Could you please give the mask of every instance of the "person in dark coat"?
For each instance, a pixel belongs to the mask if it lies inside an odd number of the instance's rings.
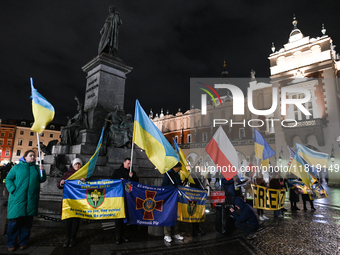
[[[309,194],[303,194],[301,195],[302,197],[304,209],[304,211],[307,211],[306,202],[307,201],[311,202],[310,203],[311,209],[313,211],[317,210],[314,208],[313,199],[311,199]]]
[[[179,161],[174,167],[165,174],[163,179],[162,186],[171,186],[176,187],[180,185],[185,185],[186,180],[183,182],[181,181],[179,173],[182,165]],[[164,240],[169,243],[173,240],[172,239],[171,235],[173,231],[174,237],[175,239],[179,240],[183,240],[185,238],[179,234],[178,225],[174,226],[176,227],[166,226],[164,228]]]
[[[46,180],[46,174],[43,165],[40,166],[40,171],[38,165],[36,165],[36,154],[32,149],[25,152],[23,157],[19,159],[19,164],[12,167],[5,180],[6,187],[9,193],[8,206],[8,212],[7,243],[8,251],[13,252],[16,248],[17,237],[19,237],[19,241],[20,249],[23,250],[27,248],[33,221],[33,216],[37,216],[38,212],[38,208],[40,188],[40,183],[45,182]]]
[[[80,218],[72,217],[73,218],[68,218],[63,221],[65,221],[66,235],[65,240],[63,246],[64,248],[69,247],[74,247],[76,244],[76,238],[78,230],[80,223]],[[79,158],[75,158],[72,162],[72,164],[67,172],[65,172],[60,182],[58,182],[57,186],[59,189],[63,189],[65,184],[65,180],[66,180],[77,171],[81,168],[83,164],[81,159]],[[86,179],[82,178],[79,180],[84,181]]]
[[[246,237],[249,241],[255,237],[255,233],[258,229],[259,228],[259,224],[257,216],[255,212],[250,205],[245,202],[239,197],[235,197],[234,201],[236,210],[239,210],[239,214],[231,207],[230,206],[230,210],[232,214],[236,221],[235,226],[243,231],[246,236]]]
[[[135,171],[130,171],[131,162],[131,158],[125,158],[125,159],[122,165],[118,169],[114,170],[114,171],[112,175],[112,179],[116,179],[129,180],[136,182],[140,182]],[[129,240],[124,236],[124,232],[125,226],[124,219],[115,219],[115,228],[116,240],[116,244],[119,245],[123,242],[128,242]]]
[[[225,194],[226,202],[229,205],[234,205],[235,191],[234,183],[234,179],[232,178],[228,179],[224,179],[223,177],[222,182],[223,186],[224,185]]]
[[[280,190],[284,187],[283,186],[280,181],[280,174],[277,172],[275,172],[269,183],[269,188],[271,189],[275,189]],[[274,218],[281,218],[283,217],[281,209],[279,210],[275,210],[274,213]]]
[[[192,223],[192,236],[200,236],[205,234],[205,233],[200,227],[198,222],[196,223]],[[195,183],[194,184],[192,183],[188,184],[190,185],[190,187],[203,190],[203,185],[200,181],[198,177],[200,174],[200,172],[198,172],[197,175],[193,179]]]

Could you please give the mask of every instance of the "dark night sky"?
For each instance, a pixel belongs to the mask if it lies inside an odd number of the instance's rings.
[[[205,0],[199,1],[187,0],[157,1],[153,0],[145,1],[74,0],[70,1],[63,0],[48,1],[44,0],[22,1],[2,0],[0,4],[1,57],[0,68],[0,89],[1,93],[0,108],[0,118],[32,119],[29,77],[33,77],[35,87],[56,109],[55,123],[66,123],[66,116],[72,117],[76,112],[75,94],[84,102],[86,75],[81,68],[97,55],[100,31],[108,14],[109,5],[114,4],[123,22],[119,31],[119,57],[128,65],[133,67],[132,72],[127,76],[125,98],[125,112],[133,114],[135,101],[137,97],[147,113],[151,107],[154,112],[160,112],[160,107],[175,115],[178,108],[185,110],[190,108],[189,89],[190,77],[219,77],[225,59],[230,77],[249,77],[251,68],[256,71],[256,77],[269,77],[269,62],[267,58],[271,52],[271,43],[274,42],[277,50],[285,44],[293,27],[291,23],[294,13],[299,21],[298,27],[304,35],[315,37],[321,36],[321,24],[324,23],[328,34],[333,40],[335,45],[340,42],[340,25],[339,5],[338,1],[239,1]]]

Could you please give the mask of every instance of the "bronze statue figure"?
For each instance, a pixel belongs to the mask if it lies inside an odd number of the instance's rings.
[[[100,32],[102,36],[99,44],[98,51],[98,55],[99,55],[104,52],[109,54],[111,56],[117,56],[118,48],[118,29],[122,22],[119,15],[114,6],[110,6],[109,9],[110,14],[109,15],[106,19],[105,23],[103,27]]]
[[[79,135],[79,131],[82,129],[88,129],[87,114],[88,113],[84,112],[83,106],[80,102],[76,96],[75,99],[78,103],[77,107],[78,113],[73,117],[68,119],[67,126],[64,127],[61,131],[61,145],[71,145],[75,144],[76,140]]]

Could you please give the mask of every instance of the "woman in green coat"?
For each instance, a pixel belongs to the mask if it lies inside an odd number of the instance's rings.
[[[46,175],[41,164],[40,171],[38,166],[35,162],[35,152],[32,150],[28,150],[20,160],[18,164],[14,166],[7,175],[5,183],[9,193],[8,206],[8,217],[9,221],[7,231],[7,243],[8,251],[14,251],[16,248],[16,240],[19,235],[19,239],[20,249],[22,250],[26,249],[29,238],[33,220],[33,216],[38,215],[38,207],[40,188],[40,184],[46,180]]]

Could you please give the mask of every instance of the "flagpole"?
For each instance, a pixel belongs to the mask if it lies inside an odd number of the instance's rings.
[[[192,168],[190,174],[191,176],[191,174],[195,175],[195,176],[203,190],[204,190],[203,184],[202,184],[197,175],[193,172],[192,173]],[[190,161],[188,161],[188,164],[191,168],[191,164]]]
[[[131,154],[131,161],[130,168],[130,172],[132,172],[132,170],[133,156],[134,144],[132,141]]]
[[[35,133],[37,134],[38,149],[38,153],[40,161],[40,167],[41,168],[42,164],[41,161],[41,157],[40,146],[39,133]],[[42,170],[40,169],[40,174],[42,178],[43,176]]]

